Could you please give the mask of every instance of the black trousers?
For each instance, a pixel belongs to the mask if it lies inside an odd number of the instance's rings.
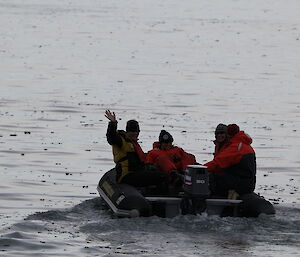
[[[157,188],[157,193],[163,194],[167,194],[168,192],[168,179],[165,173],[158,171],[140,171],[136,172],[132,172],[128,174],[122,179],[121,183],[125,183],[131,185],[135,187],[145,187],[155,185]]]
[[[255,177],[251,178],[244,178],[228,173],[217,174],[212,172],[209,176],[209,180],[211,193],[213,195],[225,197],[227,197],[228,193],[228,190],[234,190],[239,194],[241,195],[251,193],[254,191],[255,187]]]

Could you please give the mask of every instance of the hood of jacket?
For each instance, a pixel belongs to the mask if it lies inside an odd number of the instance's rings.
[[[252,141],[252,138],[247,134],[243,131],[241,131],[239,132],[230,139],[230,142],[233,143],[239,143],[241,142],[248,145],[251,145]]]

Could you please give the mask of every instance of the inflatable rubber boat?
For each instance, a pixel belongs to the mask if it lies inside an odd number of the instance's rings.
[[[196,165],[190,165],[185,172],[183,186],[178,190],[173,191],[171,195],[155,195],[155,188],[136,188],[126,184],[121,184],[116,182],[116,172],[114,168],[105,173],[98,183],[97,189],[101,197],[112,211],[115,216],[120,217],[157,216],[171,218],[178,215],[193,214],[200,214],[205,211],[208,215],[218,215],[222,217],[226,216],[239,217],[257,217],[261,214],[275,214],[275,210],[272,204],[268,201],[255,193],[247,194],[241,196],[236,200],[217,198],[211,198],[209,195],[209,178],[206,166]]]

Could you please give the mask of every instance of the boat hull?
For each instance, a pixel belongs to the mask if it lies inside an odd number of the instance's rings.
[[[114,168],[106,173],[104,175],[100,180],[97,189],[100,195],[112,211],[116,217],[132,217],[143,216],[145,217],[155,215],[161,217],[166,217],[170,218],[182,214],[196,214],[205,212],[209,215],[229,216],[238,217],[257,217],[261,214],[275,214],[275,210],[272,204],[268,201],[255,193],[247,194],[243,195],[237,200],[196,197],[190,197],[183,192],[180,193],[176,196],[151,196],[147,194],[145,189],[139,189],[126,184],[120,184],[116,182],[116,172]]]

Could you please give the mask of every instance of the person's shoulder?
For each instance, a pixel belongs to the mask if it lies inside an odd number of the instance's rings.
[[[147,152],[149,153],[154,153],[158,151],[158,149],[152,149]]]
[[[126,132],[123,130],[117,130],[117,134],[121,136],[125,136],[124,137],[126,136]]]
[[[184,152],[183,148],[182,148],[178,146],[173,146],[172,148],[167,151],[172,152]]]
[[[241,142],[239,141],[229,141],[227,145],[225,146],[223,147],[225,148],[221,148],[217,154],[218,155],[224,153],[233,152],[237,151],[238,147]]]
[[[162,154],[163,154],[163,150],[157,149],[150,149],[152,150],[148,151],[147,155],[149,156],[156,157],[154,156],[158,156]]]
[[[131,141],[127,136],[125,131],[123,130],[117,130],[117,135],[124,139],[126,141],[131,142]]]

